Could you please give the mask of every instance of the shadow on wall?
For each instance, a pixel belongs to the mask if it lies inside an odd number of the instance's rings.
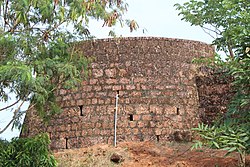
[[[208,67],[202,66],[199,70],[201,75],[197,76],[196,77],[196,83],[198,91],[199,98],[199,102],[200,106],[199,109],[201,120],[204,123],[211,125],[215,121],[219,118],[217,117],[223,116],[227,111],[227,107],[230,102],[230,101],[234,94],[233,90],[231,88],[231,84],[233,79],[231,77],[227,76],[225,72],[215,70]]]

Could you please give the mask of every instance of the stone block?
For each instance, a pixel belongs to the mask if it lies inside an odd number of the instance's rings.
[[[105,75],[109,78],[115,78],[116,76],[116,69],[112,68],[114,69],[106,69],[105,71]]]
[[[94,78],[98,78],[102,77],[104,72],[103,71],[102,69],[93,69],[92,72],[92,74]]]

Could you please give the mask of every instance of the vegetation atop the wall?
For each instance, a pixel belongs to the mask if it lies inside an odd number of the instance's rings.
[[[240,165],[244,167],[245,159],[245,153],[250,153],[250,90],[249,86],[250,82],[250,40],[249,36],[250,32],[250,16],[249,12],[250,8],[250,4],[248,0],[241,0],[237,1],[233,0],[192,0],[182,5],[176,3],[176,6],[185,21],[189,22],[193,25],[196,25],[201,27],[210,35],[214,37],[213,45],[214,43],[216,45],[218,50],[222,50],[228,55],[228,59],[225,61],[221,61],[217,58],[214,65],[228,72],[229,75],[233,77],[233,87],[236,92],[235,96],[232,101],[225,116],[218,123],[211,127],[202,124],[196,129],[204,140],[196,144],[196,146],[200,146],[204,143],[209,144],[211,147],[227,149],[229,153],[236,151],[240,154]]]
[[[9,143],[8,141],[0,140],[0,166],[13,167],[17,167],[15,166],[22,167],[53,167],[57,166],[57,163],[54,157],[50,152],[49,149],[49,145],[50,141],[48,135],[46,134],[41,134],[31,138],[13,138]]]
[[[55,92],[62,87],[67,88],[75,86],[84,79],[82,72],[86,72],[88,61],[84,56],[78,56],[82,54],[75,47],[75,41],[84,40],[92,37],[88,26],[90,19],[99,20],[104,22],[103,26],[112,26],[119,22],[122,24],[129,24],[131,30],[135,29],[134,23],[121,19],[127,9],[127,4],[122,0],[91,0],[87,1],[77,0],[25,0],[17,1],[1,0],[0,3],[0,93],[0,101],[4,102],[8,102],[8,106],[0,108],[1,112],[13,110],[13,119],[7,124],[5,128],[0,129],[0,134],[6,130],[11,125],[21,128],[20,118],[26,111],[21,111],[24,102],[31,102],[29,110],[36,108],[41,118],[45,120],[49,119],[53,114],[58,113],[60,109],[55,101]],[[16,97],[10,97],[10,93],[14,93]],[[17,99],[11,104],[9,100]]]

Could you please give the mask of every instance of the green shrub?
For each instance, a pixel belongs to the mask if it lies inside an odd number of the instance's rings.
[[[50,141],[48,135],[46,134],[40,134],[36,136],[31,138],[13,138],[11,142],[3,141],[5,140],[0,140],[0,166],[11,167],[53,167],[57,166],[57,163],[55,159],[49,150],[49,145]]]

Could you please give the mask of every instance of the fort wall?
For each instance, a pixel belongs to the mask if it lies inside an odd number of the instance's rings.
[[[139,38],[129,38],[105,39],[81,42],[77,47],[84,53],[82,56],[92,57],[93,61],[90,65],[90,75],[88,79],[82,83],[77,90],[59,90],[58,100],[63,110],[61,114],[52,119],[48,125],[42,124],[33,112],[28,113],[25,119],[26,130],[22,132],[21,136],[31,136],[40,132],[48,132],[52,141],[51,148],[55,150],[84,147],[100,143],[112,143],[114,138],[114,121],[115,97],[119,92],[117,130],[117,141],[154,141],[181,140],[188,141],[192,140],[191,128],[197,125],[201,118],[202,106],[200,96],[208,83],[199,81],[199,87],[197,87],[197,77],[199,70],[196,65],[191,63],[194,58],[203,57],[212,57],[215,49],[210,45],[200,42],[187,40],[163,38],[145,37]]]

